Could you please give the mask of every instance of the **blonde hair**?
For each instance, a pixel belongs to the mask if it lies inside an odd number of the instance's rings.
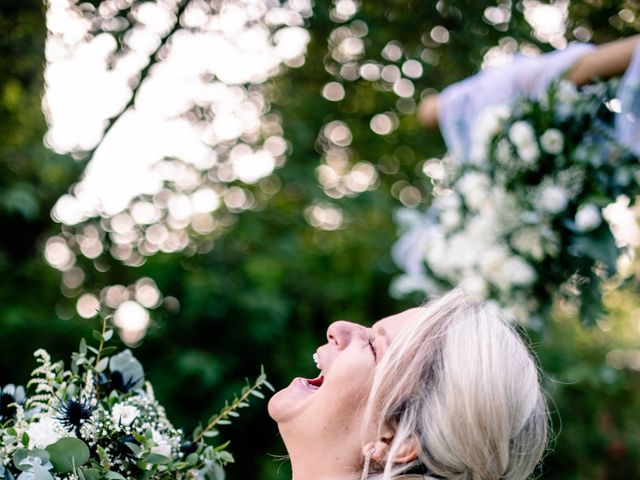
[[[407,326],[394,340],[378,366],[365,413],[365,425],[374,425],[379,437],[384,427],[394,428],[394,436],[385,462],[375,465],[378,473],[367,477],[383,480],[402,478],[401,474],[421,465],[437,478],[465,480],[521,480],[529,477],[542,457],[546,445],[548,415],[536,364],[524,343],[501,311],[494,307],[472,301],[459,290],[453,291],[425,305],[421,318]],[[393,464],[393,458],[407,442],[417,447],[418,459],[408,464]]]

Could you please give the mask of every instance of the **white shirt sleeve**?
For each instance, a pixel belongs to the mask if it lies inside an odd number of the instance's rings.
[[[615,124],[616,134],[619,141],[640,157],[640,42],[636,45],[631,62],[622,79],[618,89],[617,96],[620,101],[620,111],[616,116]]]
[[[562,75],[580,58],[595,48],[592,44],[574,43],[565,49],[533,57],[515,55],[510,63],[499,67],[490,67],[473,76],[445,88],[438,98],[438,113],[440,129],[450,153],[460,162],[469,161],[472,139],[472,127],[479,114],[487,107],[508,104],[517,96],[522,95],[535,97],[543,93],[552,81]]]

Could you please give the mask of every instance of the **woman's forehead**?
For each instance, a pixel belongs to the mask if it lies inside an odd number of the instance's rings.
[[[375,323],[372,328],[376,334],[385,335],[392,331],[398,331],[405,326],[423,316],[425,309],[422,307],[416,307],[381,319]]]

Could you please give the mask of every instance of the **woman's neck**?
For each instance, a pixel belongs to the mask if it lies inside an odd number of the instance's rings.
[[[334,471],[333,469],[324,468],[302,469],[304,470],[294,468],[292,474],[292,480],[360,480],[360,474],[352,471],[350,472],[343,471],[342,473]]]
[[[349,456],[345,456],[345,451],[338,448],[331,448],[321,452],[312,449],[298,452],[289,450],[292,470],[292,480],[356,480],[360,478],[360,474],[357,470],[357,465],[353,465],[353,459]]]

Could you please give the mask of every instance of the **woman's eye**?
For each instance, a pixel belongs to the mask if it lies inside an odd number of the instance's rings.
[[[374,344],[374,339],[370,337],[368,341],[369,345],[370,348],[375,358],[377,359],[377,356]]]

